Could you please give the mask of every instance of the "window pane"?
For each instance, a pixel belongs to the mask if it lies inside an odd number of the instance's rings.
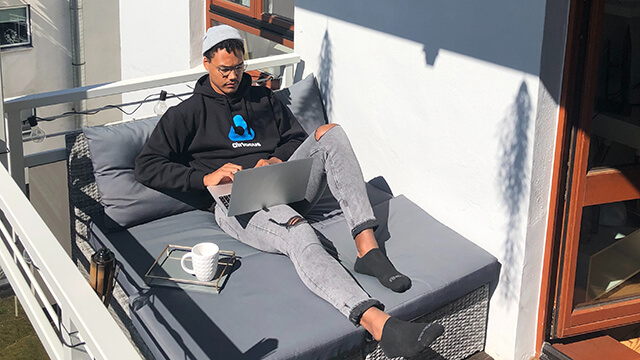
[[[27,7],[24,8],[0,9],[0,45],[7,46],[25,44],[29,44],[30,42],[28,29]]]
[[[628,201],[596,205],[583,208],[582,226],[578,251],[578,259],[574,292],[574,305],[583,305],[640,296],[640,229],[640,200]]]
[[[225,1],[237,4],[243,6],[244,6],[248,8],[250,7],[250,0],[225,0]]]
[[[265,13],[277,15],[293,20],[294,16],[294,6],[295,0],[264,0],[264,9]]]
[[[637,50],[640,45],[640,39],[635,34],[633,30],[640,26],[640,17],[625,16],[605,10],[603,21],[602,39],[600,45],[593,119],[589,159],[589,169],[602,166],[613,167],[640,163],[638,155],[640,155],[640,69],[638,65]]]

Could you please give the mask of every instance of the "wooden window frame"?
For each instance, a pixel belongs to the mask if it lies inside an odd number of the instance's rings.
[[[604,12],[604,0],[572,0],[570,9],[557,141],[547,237],[544,259],[543,278],[537,335],[537,349],[547,338],[565,338],[629,324],[640,322],[640,297],[618,300],[613,302],[574,306],[574,290],[583,207],[640,198],[640,190],[635,184],[640,184],[640,166],[636,165],[617,168],[607,168],[587,169],[597,76],[598,59]]]
[[[247,9],[247,7],[224,0],[207,0],[207,23],[210,27],[214,21],[226,24],[234,27],[238,29],[267,39],[291,48],[293,48],[294,43],[293,39],[294,27],[292,20],[278,15],[264,12],[264,0],[250,0],[250,5]]]

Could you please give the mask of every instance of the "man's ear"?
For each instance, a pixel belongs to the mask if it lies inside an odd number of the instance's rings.
[[[210,65],[209,59],[205,56],[203,56],[203,64],[204,68],[208,71],[209,70],[208,66]]]

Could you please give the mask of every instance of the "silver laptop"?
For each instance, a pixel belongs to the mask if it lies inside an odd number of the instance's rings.
[[[216,202],[227,216],[234,216],[270,207],[276,205],[293,203],[302,200],[305,196],[313,160],[312,158],[307,158],[238,171],[235,175],[232,183],[207,187]]]

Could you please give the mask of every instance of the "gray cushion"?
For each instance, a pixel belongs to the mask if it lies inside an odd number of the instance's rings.
[[[212,214],[198,211],[176,215],[107,235],[94,226],[94,238],[112,249],[123,266],[119,276],[120,283],[125,282],[131,301],[131,314],[157,358],[233,359],[238,358],[272,359],[295,358],[330,358],[348,353],[365,343],[365,330],[354,326],[330,305],[309,291],[299,279],[290,260],[283,256],[261,252],[246,246],[224,234],[216,225]],[[403,196],[384,201],[384,195],[370,188],[370,196],[382,201],[373,207],[380,224],[376,234],[396,267],[413,279],[413,288],[400,295],[382,287],[374,278],[352,272],[356,251],[344,218],[337,216],[314,225],[338,251],[340,260],[367,292],[383,301],[388,312],[403,319],[410,319],[429,312],[487,283],[496,283],[500,267],[494,257],[437,221]],[[240,258],[223,291],[217,295],[159,287],[145,289],[142,279],[152,262],[167,243],[191,246],[206,239],[219,243],[222,249],[235,251]]]
[[[193,210],[193,207],[173,197],[145,186],[135,180],[134,172],[135,160],[159,119],[159,117],[145,119],[111,126],[99,126],[82,128],[87,140],[90,152],[96,181],[105,211],[105,224],[110,228],[119,227],[127,227],[185,211]]]
[[[390,314],[405,320],[413,319],[423,314],[425,309],[434,310],[474,290],[482,284],[489,283],[493,289],[497,283],[500,269],[500,265],[495,257],[438,221],[403,195],[399,195],[389,200],[373,206],[374,213],[380,224],[375,233],[378,243],[398,270],[412,279],[412,287],[403,294],[394,293],[381,286],[375,278],[354,272],[351,273],[357,281],[371,296],[380,300]],[[348,269],[352,269],[357,255],[357,251],[350,237],[350,230],[342,222],[328,221],[313,225],[337,248],[342,264]]]
[[[313,133],[318,127],[327,123],[327,119],[320,92],[315,77],[310,73],[306,78],[294,84],[289,87],[275,92],[276,97],[284,104],[287,105],[303,128],[308,134]]]
[[[262,252],[247,246],[223,233],[217,226],[212,213],[197,210],[175,215],[106,235],[94,226],[92,231],[96,240],[112,249],[123,266],[117,279],[130,296],[131,314],[141,322],[139,332],[148,334],[153,340],[149,347],[158,359],[263,359],[291,358],[298,356],[305,358],[323,358],[330,354],[337,355],[359,346],[364,339],[364,331],[355,327],[338,311],[308,290],[300,280],[288,257]],[[201,241],[214,241],[221,249],[235,251],[240,259],[221,293],[217,295],[157,286],[147,290],[143,282],[144,274],[167,244],[191,246]]]

